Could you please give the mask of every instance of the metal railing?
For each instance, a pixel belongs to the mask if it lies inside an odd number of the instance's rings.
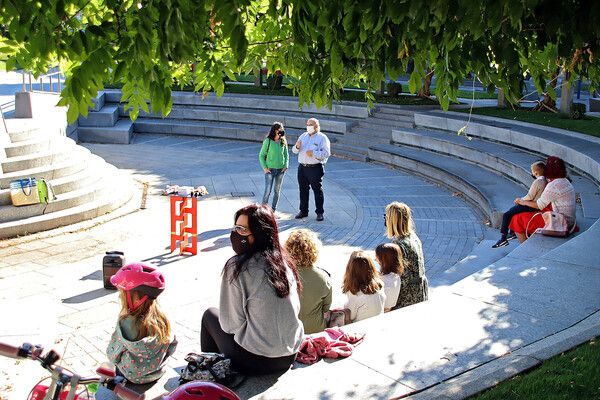
[[[36,91],[41,92],[60,93],[62,89],[62,82],[64,79],[61,71],[57,67],[53,68],[47,73],[36,78],[34,78],[32,72],[21,70],[17,71],[22,75],[22,90],[31,92]],[[34,84],[39,84],[39,88],[34,90]],[[45,90],[47,86],[48,90]]]
[[[2,119],[3,124],[5,129],[5,132],[8,133],[8,130],[5,117],[4,114],[4,109],[8,108],[12,106],[14,109],[15,103],[14,99],[13,101],[8,102],[3,104],[0,104],[0,115]]]

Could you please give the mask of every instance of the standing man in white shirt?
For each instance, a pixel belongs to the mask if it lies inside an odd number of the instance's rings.
[[[324,174],[324,166],[330,155],[330,142],[327,136],[320,131],[320,126],[319,121],[315,118],[311,118],[306,121],[307,131],[301,135],[292,150],[293,154],[298,154],[298,180],[300,195],[300,212],[294,217],[297,219],[303,218],[308,216],[309,188],[312,188],[314,194],[316,207],[317,221],[323,221],[324,207],[323,209],[324,197],[322,186],[322,182]]]

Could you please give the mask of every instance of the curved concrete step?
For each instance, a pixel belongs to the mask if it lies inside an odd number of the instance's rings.
[[[65,136],[65,129],[55,125],[55,124],[44,125],[37,120],[22,118],[8,118],[6,122],[9,134],[10,140],[13,143],[32,140],[40,136]]]
[[[12,143],[4,145],[5,153],[8,158],[22,156],[29,154],[43,152],[61,145],[64,136],[54,135],[46,136],[38,135],[31,139]]]
[[[33,216],[25,219],[0,223],[0,239],[1,239],[53,229],[62,226],[73,224],[98,217],[110,212],[118,208],[131,199],[135,189],[135,184],[129,177],[125,177],[121,175],[118,179],[114,180],[112,186],[112,190],[104,196],[100,196],[89,202],[72,208],[64,209],[60,211]]]
[[[11,205],[0,206],[0,222],[5,222],[21,220],[45,214],[53,213],[70,208],[73,208],[91,202],[103,196],[109,195],[114,192],[113,182],[118,170],[113,166],[106,163],[102,171],[97,171],[99,179],[89,184],[75,190],[58,195],[56,200],[47,204],[43,203],[33,205],[16,207]]]
[[[73,146],[77,150],[73,152],[69,158],[53,165],[46,165],[39,167],[7,173],[0,175],[0,188],[8,188],[11,181],[18,179],[24,179],[30,177],[34,177],[40,179],[47,179],[51,180],[77,173],[78,172],[86,168],[86,164],[85,159],[91,154],[89,150],[80,146]]]
[[[523,191],[522,186],[501,177],[501,176],[463,160],[420,149],[390,145],[378,145],[370,148],[368,153],[369,159],[385,163],[415,173],[460,193],[466,201],[472,204],[486,216],[494,227],[499,227],[504,209],[512,204],[513,200]]]
[[[81,171],[55,179],[49,180],[57,197],[68,192],[77,190],[91,184],[99,179],[97,172],[102,170],[106,162],[100,157],[92,154],[91,153],[85,163],[85,167]],[[10,188],[0,189],[0,205],[11,205]]]
[[[65,138],[65,142],[59,146],[42,152],[7,158],[1,162],[2,170],[5,174],[30,169],[41,167],[58,163],[70,158],[76,147],[73,140]]]

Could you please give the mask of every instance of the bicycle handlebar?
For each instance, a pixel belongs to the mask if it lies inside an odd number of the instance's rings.
[[[14,346],[6,343],[0,342],[0,355],[12,358],[27,358],[39,361],[43,367],[51,371],[55,369],[59,369],[61,374],[65,374],[63,368],[58,367],[54,368],[52,364],[60,358],[57,353],[53,351],[48,352],[44,357],[39,357],[43,351],[42,347],[33,345],[26,343],[20,346]],[[124,400],[145,400],[145,394],[138,393],[120,384],[123,378],[111,378],[105,379],[98,377],[91,377],[89,378],[83,378],[79,380],[80,383],[85,384],[93,383],[97,382],[105,386],[116,394],[120,398]],[[66,376],[71,377],[70,373]]]
[[[23,357],[23,356],[19,354],[21,349],[21,347],[12,346],[12,345],[0,342],[0,355],[7,357],[14,358],[18,358]]]

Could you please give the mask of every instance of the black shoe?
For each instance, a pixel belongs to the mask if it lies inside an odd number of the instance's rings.
[[[498,248],[506,246],[509,244],[508,239],[505,237],[503,237],[497,241],[492,247],[493,248]]]
[[[510,232],[506,238],[506,240],[510,241],[516,239],[517,239],[517,235],[513,232]]]
[[[295,219],[299,219],[304,218],[308,216],[309,215],[304,213],[300,212],[299,213],[295,215]]]
[[[323,221],[324,219],[323,214],[317,214],[316,220],[319,221]]]

